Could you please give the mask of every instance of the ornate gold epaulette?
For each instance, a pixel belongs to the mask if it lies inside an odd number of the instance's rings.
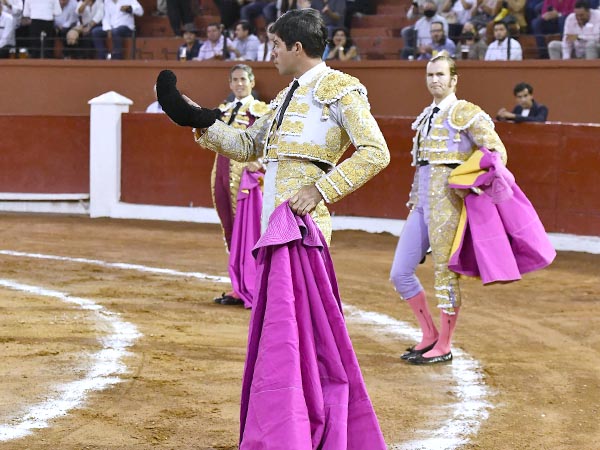
[[[258,118],[266,114],[270,111],[270,106],[265,103],[261,101],[257,100],[252,100],[254,101],[251,101],[249,106],[249,110],[252,116]]]
[[[468,128],[477,118],[477,116],[484,112],[482,110],[479,106],[464,100],[458,100],[451,108],[449,112],[449,124],[454,128],[458,130],[463,130]]]
[[[271,110],[276,110],[278,106],[282,103],[284,97],[284,93],[288,92],[287,91],[287,87],[286,89],[281,90],[273,100],[272,99],[268,106]]]
[[[231,105],[230,103],[223,103],[219,105],[218,108],[220,110],[223,112],[225,112],[229,109],[230,109]],[[229,105],[229,108],[228,107]]]
[[[325,105],[329,105],[337,101],[350,92],[357,91],[363,95],[367,96],[367,91],[357,78],[339,71],[330,69],[325,71],[325,73],[320,77],[316,83],[313,96],[316,101]]]

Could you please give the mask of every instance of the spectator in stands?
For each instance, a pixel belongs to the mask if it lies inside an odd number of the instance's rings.
[[[175,36],[182,37],[182,27],[193,22],[193,17],[190,5],[190,0],[167,0],[167,14],[169,22]]]
[[[444,30],[443,23],[435,21],[431,23],[430,32],[432,42],[428,45],[423,45],[418,48],[418,60],[428,60],[445,50],[450,57],[455,58],[456,46],[454,42],[445,35]]]
[[[45,58],[51,56],[51,48],[47,43],[53,42],[52,37],[54,33],[54,18],[62,13],[59,0],[25,0],[23,12],[23,17],[31,19],[29,27],[29,31],[31,55],[34,58]]]
[[[549,53],[550,59],[561,59],[566,60],[574,57],[580,59],[597,59],[599,54],[600,24],[600,10],[597,9],[591,10],[589,4],[586,0],[577,0],[574,7],[574,12],[570,14],[565,21],[563,36],[562,41],[551,41],[549,45]]]
[[[376,10],[376,6],[374,1],[370,0],[346,0],[346,11],[344,21],[344,25],[347,30],[350,31],[352,27],[352,21],[354,16],[361,17],[362,15],[366,15],[375,14]]]
[[[545,106],[536,102],[533,97],[533,87],[527,83],[521,82],[515,86],[513,91],[517,103],[512,112],[509,112],[506,108],[502,108],[498,111],[497,120],[504,121],[510,121],[518,123],[523,122],[544,122],[547,120],[548,112],[548,108]]]
[[[274,22],[277,17],[277,9],[276,0],[245,0],[245,4],[240,8],[240,19],[253,24],[256,18],[262,15],[267,23]]]
[[[250,22],[241,19],[235,26],[235,38],[228,47],[230,52],[230,59],[242,61],[252,60],[256,60],[258,48],[260,44],[258,37],[250,32],[251,30]]]
[[[475,27],[471,22],[466,22],[463,27],[459,43],[456,50],[456,59],[484,60],[487,48],[487,44],[485,42],[480,36]]]
[[[108,35],[112,37],[112,51],[109,58],[116,59],[123,59],[123,40],[132,36],[135,29],[134,15],[139,16],[143,16],[143,8],[137,0],[107,0],[105,3],[104,17],[102,23],[102,28],[93,28],[92,35],[97,54],[99,59],[106,59],[108,55],[105,41]]]
[[[443,25],[444,34],[448,36],[448,25],[446,19],[437,13],[437,4],[432,0],[426,0],[423,6],[423,17],[417,20],[413,27],[406,27],[402,29],[402,36],[405,46],[401,53],[401,59],[408,59],[415,56],[419,47],[431,45],[431,35],[430,30],[432,22],[441,22]],[[412,8],[417,9],[417,5],[415,1]]]
[[[497,7],[500,0],[477,0],[475,5],[471,11],[471,18],[470,20],[474,25],[480,34],[484,37],[486,28],[491,21],[492,23],[497,11]]]
[[[221,25],[217,23],[212,23],[207,26],[206,36],[207,34],[207,39],[201,47],[196,60],[222,60],[224,52],[224,38],[221,34]]]
[[[506,22],[501,21],[494,24],[494,34],[495,40],[488,46],[485,57],[485,61],[493,61],[522,60],[522,49],[520,43],[516,39],[512,38],[508,35],[508,28]]]
[[[334,30],[332,38],[325,50],[323,57],[324,60],[339,60],[344,61],[355,60],[360,60],[360,58],[357,47],[353,43],[348,31],[342,27]]]
[[[221,19],[221,23],[224,25],[225,29],[230,29],[240,18],[240,3],[236,0],[213,0],[219,10],[220,15]]]
[[[94,47],[92,39],[92,30],[97,29],[101,31],[104,14],[104,4],[102,0],[81,0],[77,3],[76,12],[79,17],[79,24],[75,25],[67,34],[66,44],[69,49],[69,55],[73,58],[88,59],[93,58],[93,51]]]
[[[315,9],[321,12],[321,15],[324,21],[328,31],[329,37],[331,37],[334,29],[342,27],[344,23],[346,11],[346,0],[311,0],[311,8]]]
[[[574,11],[575,0],[544,0],[540,15],[534,19],[531,24],[532,32],[535,36],[538,53],[540,58],[545,59],[549,59],[548,50],[546,44],[545,35],[552,34],[562,34],[566,17]]]
[[[273,35],[269,32],[271,24],[266,26],[266,31],[258,38],[261,42],[257,50],[256,61],[260,61],[265,62],[271,60],[271,53],[273,49]]]
[[[4,2],[0,2],[0,59],[4,59],[9,58],[11,48],[14,48],[15,44],[15,39],[14,32],[15,28],[14,24],[14,20],[11,14],[4,11]]]
[[[12,24],[13,28],[10,40],[11,41],[13,48],[16,44],[17,33],[23,36],[28,36],[28,27],[24,27],[20,28],[22,19],[23,5],[23,0],[0,0],[0,4],[2,7],[2,11],[12,16]]]
[[[78,20],[79,20],[77,12],[77,4],[76,0],[59,0],[62,10],[61,14],[55,17],[54,26],[55,24],[55,35],[57,39],[61,39],[63,42],[63,57],[68,58],[72,56],[69,51],[66,41],[68,31],[77,24]]]
[[[177,56],[177,60],[186,60],[188,61],[197,58],[202,44],[197,37],[197,30],[192,22],[183,26],[183,38],[184,42],[179,48]]]
[[[475,3],[473,0],[445,0],[440,10],[440,15],[446,19],[449,28],[448,35],[451,39],[455,39],[459,37],[462,31],[462,27],[470,18],[473,7]]]

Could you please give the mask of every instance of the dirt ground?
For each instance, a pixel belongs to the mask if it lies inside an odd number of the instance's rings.
[[[0,279],[60,291],[96,302],[136,326],[141,335],[129,349],[122,382],[100,391],[91,392],[83,405],[25,437],[0,442],[0,449],[235,449],[238,437],[239,398],[249,312],[243,308],[216,305],[211,300],[229,287],[221,283],[165,274],[147,273],[79,262],[38,259],[0,254]],[[460,449],[547,449],[600,450],[600,255],[561,252],[551,267],[510,285],[483,287],[474,279],[463,283],[464,304],[453,345],[478,361],[493,406]],[[95,219],[48,215],[0,214],[0,249],[125,263],[226,276],[226,259],[220,231],[216,225]],[[30,404],[43,400],[58,384],[79,379],[86,355],[100,348],[99,333],[83,310],[49,297],[0,288],[0,425],[10,423]],[[389,338],[349,321],[349,330],[387,443],[401,445],[425,430],[439,428],[446,418],[452,364],[432,367],[409,366],[398,358],[410,340]],[[361,310],[382,313],[416,326],[408,307],[400,302],[387,279],[397,237],[356,232],[334,232],[332,250],[343,301]],[[429,261],[420,268],[421,278],[431,295],[432,273]]]

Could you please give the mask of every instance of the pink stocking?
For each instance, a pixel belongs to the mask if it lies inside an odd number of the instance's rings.
[[[434,343],[438,338],[438,331],[435,326],[427,303],[424,291],[420,291],[418,294],[406,300],[407,301],[416,317],[419,323],[422,333],[422,339],[420,343],[415,346],[416,351],[422,349]]]
[[[454,308],[455,314],[451,315],[441,311],[440,334],[437,342],[433,349],[423,355],[424,357],[429,358],[444,355],[450,352],[453,333],[455,329],[460,307]]]

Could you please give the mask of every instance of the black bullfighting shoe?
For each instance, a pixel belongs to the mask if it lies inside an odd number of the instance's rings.
[[[416,350],[414,346],[407,348],[405,353],[403,353],[400,357],[401,359],[406,360],[407,360],[412,357],[415,356],[421,355],[429,351],[434,347],[437,342],[437,340],[430,345],[422,349]]]
[[[431,357],[425,357],[421,354],[410,358],[406,360],[411,364],[420,365],[428,365],[448,362],[452,360],[452,352],[447,353],[442,355]]]

